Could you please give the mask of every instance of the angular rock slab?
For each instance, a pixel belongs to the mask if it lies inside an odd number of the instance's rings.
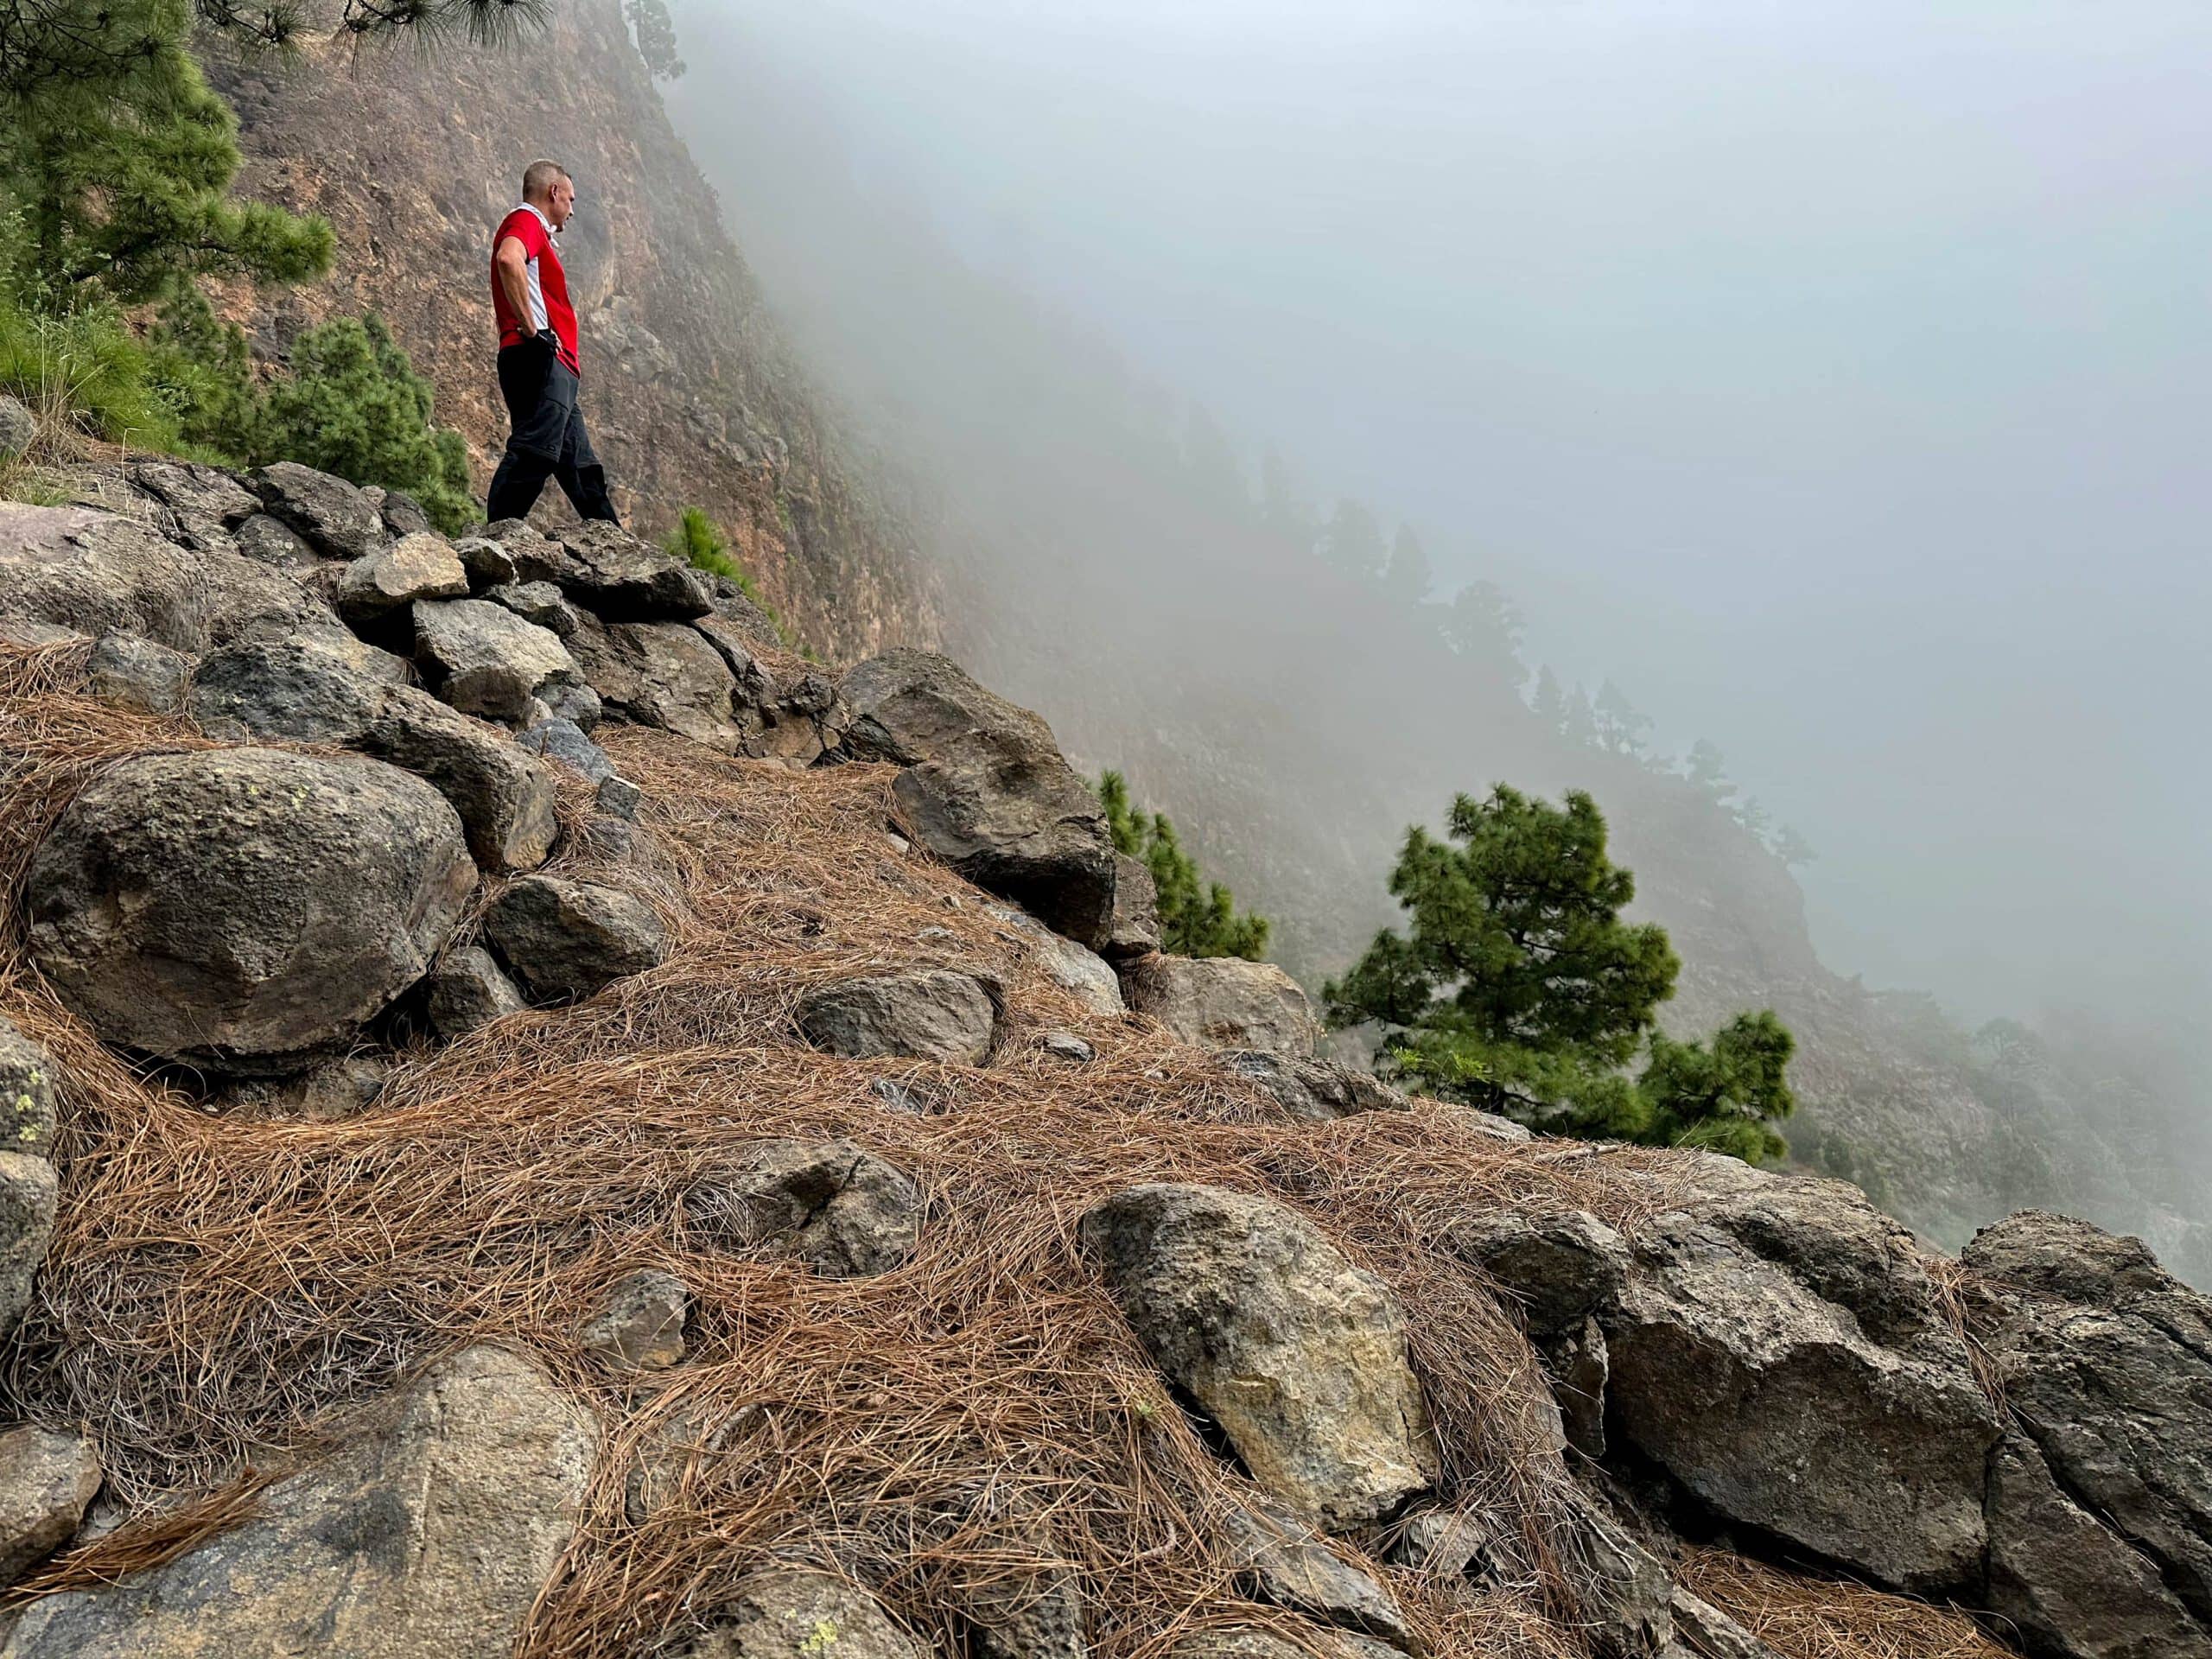
[[[361,490],[345,480],[293,462],[281,461],[257,471],[250,480],[270,512],[330,556],[353,559],[369,553],[383,538],[384,524],[380,510]]]
[[[936,653],[901,648],[861,664],[847,674],[839,690],[849,711],[845,747],[854,757],[902,766],[893,794],[922,843],[975,883],[1018,903],[1055,931],[1095,949],[1106,944],[1114,931],[1116,862],[1103,808],[1095,792],[1069,767],[1045,721],[982,689],[956,664]]]
[[[2082,1656],[2212,1651],[2212,1300],[2168,1275],[2142,1243],[2067,1217],[2029,1211],[1984,1230],[1961,1253],[1961,1262],[1981,1276],[1975,1324],[2018,1431],[1999,1454],[1993,1483],[1990,1541],[1993,1594],[2061,1651]]]
[[[1232,1515],[1226,1531],[1242,1576],[1259,1600],[1305,1613],[1334,1626],[1377,1639],[1411,1654],[1422,1651],[1417,1635],[1395,1600],[1371,1574],[1338,1556],[1297,1516],[1275,1505],[1262,1503]]]
[[[15,1584],[29,1569],[70,1540],[74,1535],[103,1478],[97,1448],[90,1440],[25,1424],[0,1433],[0,1588]]]
[[[534,998],[576,999],[589,996],[615,980],[656,967],[665,957],[668,944],[664,928],[650,905],[630,893],[597,884],[534,875],[514,881],[494,899],[484,919],[486,936]]]
[[[427,997],[426,1010],[434,1030],[450,1041],[526,1007],[518,990],[486,950],[472,945],[448,951],[426,978]]]
[[[353,561],[340,577],[334,601],[340,614],[356,625],[367,624],[420,601],[458,599],[468,594],[467,574],[457,553],[440,537],[426,533],[408,536]]]
[[[228,1075],[283,1075],[341,1046],[423,973],[455,924],[476,878],[454,809],[422,779],[373,761],[241,748],[136,757],[105,769],[67,808],[33,859],[26,887],[31,957],[63,1001],[113,1044]]]
[[[692,627],[672,622],[601,624],[586,617],[564,641],[582,675],[605,707],[638,723],[670,731],[721,753],[735,754],[742,750],[747,734],[736,721],[734,698],[735,683],[721,656]]]
[[[840,1578],[803,1568],[775,1567],[749,1575],[737,1585],[728,1602],[715,1614],[715,1627],[673,1652],[671,1659],[924,1659],[924,1649],[890,1619],[874,1599]]]
[[[457,599],[442,601],[419,601],[413,607],[416,662],[430,678],[439,698],[462,712],[506,721],[520,721],[542,688],[577,678],[576,665],[556,635],[503,606],[480,600]]]
[[[1199,959],[1154,953],[1123,965],[1120,973],[1128,1009],[1157,1019],[1188,1043],[1217,1048],[1263,1052],[1303,1059],[1313,1057],[1321,1030],[1305,992],[1282,969],[1272,964],[1229,957]]]
[[[1386,1285],[1348,1262],[1306,1219],[1276,1203],[1221,1189],[1173,1183],[1132,1186],[1093,1208],[1081,1226],[1085,1248],[1103,1266],[1107,1285],[1161,1371],[1220,1424],[1255,1480],[1274,1495],[1333,1531],[1376,1521],[1435,1479],[1438,1462],[1427,1413],[1407,1357],[1406,1319]]]
[[[202,1659],[207,1656],[318,1655],[332,1659],[490,1659],[510,1653],[531,1605],[570,1537],[598,1444],[592,1415],[559,1391],[534,1365],[502,1350],[479,1346],[445,1359],[409,1388],[391,1422],[331,1461],[270,1487],[257,1514],[239,1527],[164,1565],[132,1575],[112,1587],[56,1595],[30,1605],[0,1654],[0,1659]]]
[[[973,1065],[983,1063],[994,1046],[999,1007],[988,988],[972,976],[944,969],[915,969],[838,981],[810,989],[800,1000],[797,1015],[802,1032],[815,1046],[845,1058],[909,1058]]]
[[[1909,1591],[1937,1591],[1971,1584],[1979,1575],[1986,1535],[1982,1508],[1988,1452],[1999,1436],[1994,1414],[1975,1381],[1962,1340],[1929,1314],[1936,1297],[1906,1235],[1842,1183],[1764,1174],[1730,1160],[1709,1156],[1688,1166],[1689,1202],[1637,1230],[1634,1265],[1614,1306],[1599,1315],[1609,1354],[1611,1414],[1628,1441],[1714,1509]]]
[[[524,582],[550,581],[579,604],[608,622],[681,621],[710,613],[714,606],[705,578],[699,572],[617,526],[592,521],[563,529],[556,542],[537,535],[511,536],[505,524],[492,527],[512,559],[516,575]]]
[[[733,1249],[777,1249],[804,1261],[825,1278],[870,1277],[895,1268],[911,1254],[920,1236],[924,1206],[922,1193],[909,1177],[881,1158],[842,1139],[815,1142],[779,1139],[757,1142],[743,1149],[728,1168],[707,1178],[685,1195],[686,1220],[712,1241]]]

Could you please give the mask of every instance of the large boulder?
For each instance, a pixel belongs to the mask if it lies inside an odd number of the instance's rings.
[[[73,1537],[103,1477],[97,1448],[89,1440],[24,1424],[0,1433],[0,1588],[13,1585],[32,1567]]]
[[[1732,1160],[1701,1154],[1673,1176],[1675,1207],[1639,1226],[1633,1265],[1614,1305],[1600,1315],[1611,1364],[1609,1422],[1638,1451],[1726,1517],[1764,1529],[1886,1583],[1915,1591],[1968,1585],[1978,1576],[1986,1538],[1982,1506],[1988,1454],[1999,1434],[1995,1414],[1975,1379],[1962,1338],[1938,1314],[1938,1298],[1910,1235],[1844,1183],[1763,1174]]]
[[[1094,1208],[1083,1221],[1083,1237],[1132,1326],[1166,1376],[1218,1422],[1257,1482],[1331,1529],[1362,1525],[1383,1516],[1436,1478],[1437,1455],[1422,1395],[1408,1359],[1405,1316],[1382,1281],[1354,1267],[1305,1218],[1271,1201],[1212,1187],[1157,1183],[1125,1189]]]
[[[588,521],[562,531],[556,542],[539,536],[508,537],[505,524],[493,526],[486,533],[499,539],[512,558],[516,576],[524,582],[548,581],[602,620],[610,622],[680,621],[709,614],[715,608],[705,578],[699,572],[613,524]]]
[[[292,577],[219,545],[195,549],[165,538],[145,524],[84,506],[41,507],[0,501],[0,620],[60,629],[95,638],[111,632],[130,633],[194,656],[237,639],[345,632],[334,613]]]
[[[742,1579],[713,1617],[709,1630],[672,1652],[670,1659],[924,1659],[924,1648],[890,1619],[873,1598],[845,1580],[821,1571],[775,1566]]]
[[[416,689],[382,682],[340,648],[311,639],[251,642],[213,653],[196,670],[188,704],[194,721],[211,736],[236,739],[260,737],[347,747],[416,773],[444,795],[463,821],[472,855],[485,868],[497,873],[534,868],[547,857],[558,834],[556,785],[550,768],[497,730],[464,716]]]
[[[919,969],[837,981],[810,989],[800,1000],[797,1015],[802,1032],[816,1047],[848,1058],[911,1058],[968,1065],[982,1065],[994,1047],[998,1007],[993,991],[971,975],[944,969]]]
[[[839,690],[849,711],[844,749],[855,758],[887,761],[903,767],[893,789],[901,810],[923,844],[976,884],[1019,903],[1056,931],[1094,948],[1105,944],[1114,932],[1116,863],[1103,806],[1096,794],[1069,766],[1043,719],[985,690],[949,659],[931,652],[901,648],[861,664],[847,674]]]
[[[2140,1243],[2067,1217],[2026,1211],[1983,1230],[1961,1255],[1977,1279],[1976,1328],[2017,1427],[1994,1463],[1990,1515],[1991,1599],[2050,1650],[2082,1658],[2212,1652],[2212,1300],[2173,1280]]]
[[[1153,953],[1125,964],[1121,970],[1124,997],[1130,1010],[1156,1018],[1185,1041],[1211,1047],[1263,1052],[1303,1058],[1313,1055],[1321,1031],[1306,994],[1287,973],[1273,964],[1230,957],[1198,958]]]
[[[31,957],[60,998],[111,1041],[149,1055],[234,1075],[284,1074],[346,1044],[399,993],[420,977],[454,927],[476,879],[456,814],[421,779],[373,761],[242,748],[134,757],[105,769],[66,809],[33,858],[26,886]]]
[[[591,995],[616,979],[648,970],[664,960],[669,945],[664,927],[651,906],[632,893],[599,884],[533,874],[510,884],[493,902],[485,917],[486,935],[533,998],[542,1001],[577,999]]]
[[[576,666],[557,636],[503,606],[481,600],[458,599],[442,602],[422,601],[414,605],[416,662],[441,700],[464,712],[511,722],[523,720],[542,689],[576,678]]]
[[[384,537],[384,524],[379,508],[359,489],[345,480],[290,461],[279,461],[255,472],[251,480],[270,514],[289,525],[327,556],[355,560],[369,553]]]
[[[708,1241],[721,1248],[768,1250],[797,1257],[826,1278],[868,1277],[890,1270],[906,1259],[918,1241],[924,1207],[921,1192],[910,1178],[884,1160],[842,1139],[821,1141],[766,1140],[742,1148],[725,1167],[709,1173],[688,1193],[684,1205],[687,1221]]]
[[[270,1487],[251,1519],[194,1549],[107,1586],[66,1592],[32,1604],[0,1652],[0,1659],[197,1659],[213,1655],[322,1655],[341,1659],[492,1659],[512,1651],[531,1606],[571,1537],[598,1444],[594,1421],[530,1363],[497,1348],[473,1347],[439,1363],[407,1390],[389,1423],[329,1461]]]
[[[721,656],[696,630],[677,622],[601,623],[582,617],[565,643],[580,671],[607,709],[640,724],[668,730],[725,753],[741,753],[747,735],[735,719],[733,677]]]

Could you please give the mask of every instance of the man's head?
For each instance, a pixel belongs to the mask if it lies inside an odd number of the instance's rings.
[[[556,231],[563,227],[574,212],[575,193],[571,177],[561,164],[550,160],[540,160],[531,162],[524,170],[522,183],[523,200],[543,213]]]

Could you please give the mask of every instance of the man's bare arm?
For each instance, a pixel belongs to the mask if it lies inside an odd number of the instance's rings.
[[[525,272],[528,257],[526,249],[518,238],[509,237],[501,240],[495,251],[494,262],[502,285],[514,315],[523,320],[527,329],[534,317],[529,299]]]

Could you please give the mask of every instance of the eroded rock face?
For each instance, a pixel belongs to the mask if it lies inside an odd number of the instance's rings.
[[[801,1030],[811,1044],[829,1052],[855,1058],[893,1057],[930,1059],[970,1065],[982,1064],[994,1047],[998,1007],[991,990],[972,976],[944,969],[922,969],[838,981],[810,989],[801,1000],[798,1015]]]
[[[839,690],[849,711],[845,748],[856,758],[887,761],[905,768],[893,785],[897,800],[922,843],[978,885],[1015,901],[1056,931],[1094,948],[1107,943],[1114,931],[1116,856],[1097,797],[1068,766],[1044,720],[981,688],[955,664],[932,652],[901,649],[863,663],[847,674]]]
[[[61,998],[112,1043],[228,1075],[283,1075],[343,1046],[423,971],[455,924],[476,878],[454,809],[421,779],[372,761],[244,748],[136,757],[106,769],[68,806],[34,857],[26,887],[31,957]]]
[[[666,931],[651,906],[633,894],[600,884],[531,875],[512,883],[493,901],[484,919],[487,937],[532,996],[542,1000],[586,998],[615,980],[657,967],[667,952]]]
[[[532,1603],[571,1535],[598,1442],[593,1418],[527,1361],[498,1348],[475,1347],[441,1362],[408,1389],[391,1422],[331,1461],[272,1486],[254,1518],[181,1557],[106,1588],[55,1596],[32,1605],[0,1653],[9,1659],[200,1659],[208,1655],[326,1654],[353,1659],[488,1659],[510,1652]]]
[[[1313,1054],[1321,1030],[1305,992],[1282,969],[1272,964],[1235,958],[1193,958],[1154,953],[1124,965],[1121,971],[1124,995],[1130,1010],[1155,1017],[1188,1043],[1227,1049],[1254,1050],[1306,1059]]]
[[[734,1249],[775,1249],[798,1257],[827,1278],[865,1277],[891,1270],[910,1255],[919,1236],[923,1215],[922,1193],[907,1176],[884,1160],[846,1141],[770,1140],[745,1147],[730,1166],[696,1187],[686,1199],[686,1217],[709,1238]]]
[[[1331,1529],[1361,1525],[1386,1514],[1435,1478],[1435,1454],[1426,1408],[1407,1357],[1405,1318],[1382,1281],[1351,1266],[1306,1220],[1277,1204],[1216,1187],[1158,1183],[1128,1188],[1094,1208],[1082,1224],[1084,1245],[1103,1269],[1107,1285],[1163,1373],[1218,1421],[1258,1483]]]
[[[832,1653],[839,1659],[923,1659],[924,1649],[891,1619],[872,1597],[845,1580],[818,1571],[779,1567],[752,1574],[739,1583],[728,1603],[716,1612],[715,1628],[675,1651],[675,1659],[814,1659]]]
[[[1707,1157],[1692,1170],[1687,1203],[1638,1228],[1628,1282],[1601,1321],[1610,1357],[1611,1417],[1630,1443],[1721,1514],[1781,1535],[1895,1586],[1941,1591],[1976,1579],[1986,1536],[1982,1511],[1986,1464],[1999,1427],[1972,1373],[1962,1339],[1935,1316],[1936,1294],[1908,1236],[1844,1183],[1764,1175],[1729,1159]]]
[[[96,1446],[89,1440],[26,1424],[0,1433],[0,1586],[13,1585],[30,1568],[73,1536],[103,1478]]]
[[[2212,1651],[2212,1300],[2171,1279],[2139,1243],[2063,1217],[2026,1211],[1983,1230],[1961,1255],[1980,1280],[1975,1324],[2017,1427],[1993,1465],[1990,1540],[1993,1599],[2056,1651],[2075,1656],[2163,1656]]]

